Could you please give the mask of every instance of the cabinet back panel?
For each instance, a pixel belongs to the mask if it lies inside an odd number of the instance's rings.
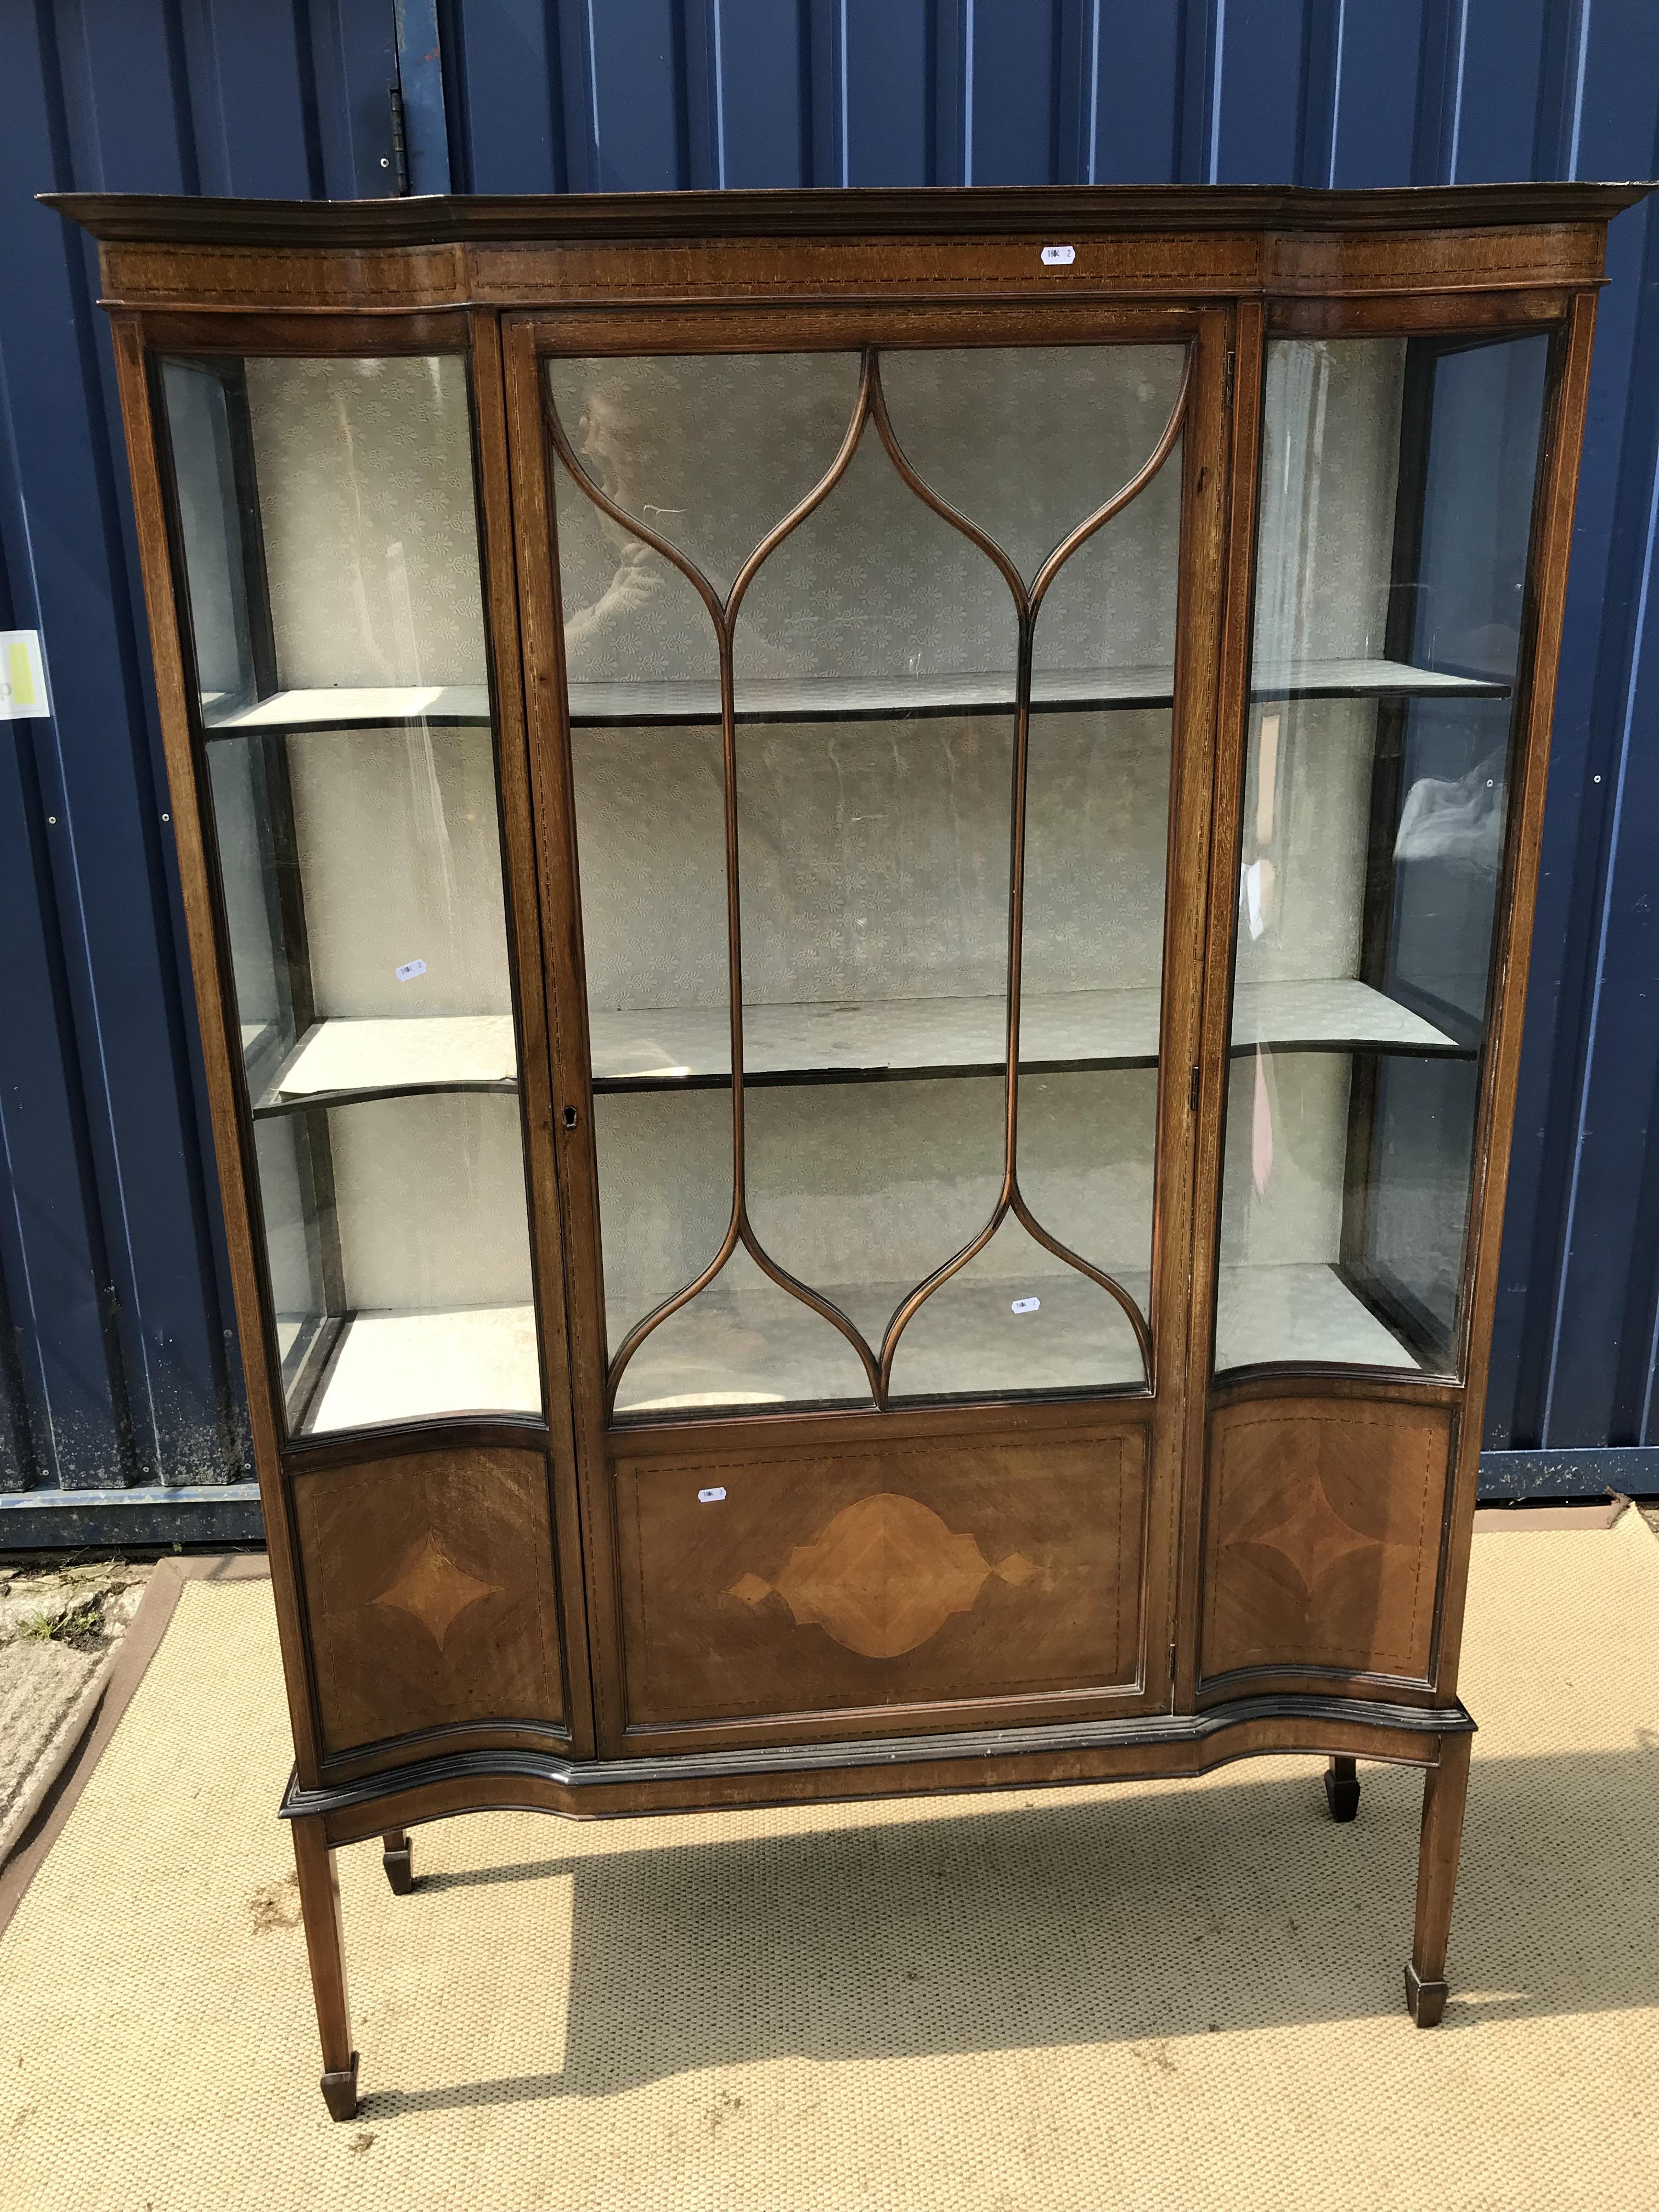
[[[465,362],[459,354],[421,358],[249,359],[247,385],[279,681],[285,687],[482,683],[486,670]]]
[[[744,896],[745,997],[750,1005],[1000,994],[1006,982],[1011,718],[989,716],[741,726],[738,735],[739,860]],[[573,741],[588,1000],[596,1010],[724,1006],[726,989],[720,731],[698,726],[576,728]],[[1029,770],[1024,986],[1029,993],[1156,987],[1160,975],[1170,771],[1169,712],[1151,708],[1104,714],[1044,713],[1033,719]]]
[[[289,761],[315,1006],[319,1017],[416,1018],[441,1015],[507,1014],[511,1008],[493,750],[489,732],[427,724],[417,728],[300,733],[289,739]],[[422,974],[400,980],[398,969],[424,962]]]
[[[710,581],[723,592],[736,569],[827,468],[852,418],[856,356],[554,361],[549,389],[580,465],[622,510],[706,563]],[[926,482],[933,467],[948,479],[930,485],[1005,544],[1029,579],[1039,559],[1133,476],[1158,442],[1180,385],[1182,349],[1110,345],[1075,349],[896,353],[882,358],[895,434]],[[760,569],[735,629],[738,678],[914,674],[1012,667],[1013,612],[1007,586],[989,559],[948,527],[905,486],[867,424],[850,468],[821,507]],[[642,555],[618,525],[561,487],[557,507],[568,668],[572,683],[696,675],[708,659],[710,618],[694,593],[673,590],[659,556]],[[1180,504],[1178,472],[1165,471],[1107,533],[1091,593],[1050,613],[1042,652],[1051,666],[1135,665],[1168,659],[1172,647]],[[711,378],[726,389],[726,404],[701,420]]]
[[[337,1108],[328,1116],[336,1182],[336,1205],[346,1310],[386,1310],[528,1304],[532,1296],[520,1118],[517,1097],[504,1094],[441,1092],[424,1097],[393,1097]]]
[[[387,1738],[474,1724],[566,1722],[547,1474],[540,1452],[505,1449],[433,1452],[294,1475],[293,1492],[325,1753],[336,1755]]]
[[[1003,1085],[996,1077],[755,1088],[746,1099],[750,1218],[766,1249],[787,1270],[832,1296],[877,1338],[899,1298],[980,1231],[995,1203],[1001,1163]],[[695,1090],[598,1097],[594,1127],[607,1206],[601,1217],[606,1299],[612,1346],[657,1302],[694,1279],[717,1252],[731,1205],[730,1093]],[[1157,1071],[1145,1068],[1059,1073],[1021,1079],[1020,1185],[1039,1220],[1093,1263],[1117,1274],[1144,1303],[1151,1251]],[[1019,1262],[994,1242],[974,1265],[987,1281],[1072,1274],[1064,1262],[1033,1247]]]
[[[637,1728],[799,1712],[869,1713],[871,1732],[890,1729],[907,1706],[1099,1689],[1132,1692],[1139,1666],[1146,1442],[1140,1425],[1042,1444],[979,1439],[855,1449],[775,1461],[748,1456],[712,1462],[618,1462],[616,1470],[629,1722]]]

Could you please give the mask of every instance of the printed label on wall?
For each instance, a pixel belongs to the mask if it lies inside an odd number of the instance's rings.
[[[47,718],[51,711],[44,659],[38,632],[31,630],[0,631],[0,720]]]

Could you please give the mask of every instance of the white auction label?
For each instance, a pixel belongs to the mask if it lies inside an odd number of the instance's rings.
[[[1070,265],[1075,262],[1075,248],[1068,245],[1045,246],[1042,250],[1042,259],[1043,264],[1048,265]]]
[[[1038,1310],[1040,1307],[1040,1298],[1034,1297],[1012,1300],[1011,1310],[1014,1314],[1023,1314]]]
[[[698,1502],[707,1504],[724,1501],[726,1497],[726,1488],[718,1486],[702,1489],[698,1492]]]
[[[394,972],[398,981],[405,981],[416,978],[427,972],[427,963],[422,959],[416,959],[397,966]]]
[[[39,633],[33,630],[0,631],[0,720],[49,718],[51,710],[45,665]]]

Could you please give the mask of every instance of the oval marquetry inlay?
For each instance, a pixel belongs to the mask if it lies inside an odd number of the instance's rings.
[[[845,1648],[870,1658],[892,1658],[913,1650],[933,1638],[952,1615],[970,1610],[992,1575],[1017,1588],[1039,1571],[1018,1552],[993,1568],[973,1536],[953,1532],[937,1513],[915,1498],[884,1492],[864,1498],[838,1512],[810,1544],[795,1549],[772,1583],[750,1571],[732,1587],[731,1595],[756,1607],[775,1592],[786,1601],[798,1625],[818,1626]]]

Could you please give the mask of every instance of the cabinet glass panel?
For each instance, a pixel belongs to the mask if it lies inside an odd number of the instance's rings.
[[[1268,347],[1253,678],[1246,764],[1216,1341],[1217,1368],[1309,1360],[1449,1373],[1455,1366],[1533,512],[1551,342],[1531,334],[1494,340],[1376,338],[1278,342]]]
[[[428,358],[166,360],[161,376],[216,852],[253,1132],[260,1220],[289,1431],[329,1430],[471,1411],[541,1410],[465,362],[449,355]]]
[[[1181,346],[552,361],[547,376],[574,769],[611,1387],[618,1416],[1145,1387],[1186,360]]]

